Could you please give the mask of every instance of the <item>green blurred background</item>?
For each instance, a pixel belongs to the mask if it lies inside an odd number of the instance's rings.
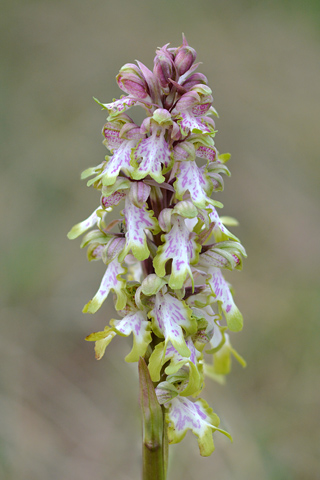
[[[1,226],[1,278],[0,477],[5,480],[140,479],[140,425],[136,365],[125,365],[124,356],[129,350],[131,340],[115,339],[101,362],[94,360],[93,345],[84,341],[85,335],[102,328],[114,314],[110,301],[94,316],[81,314],[82,307],[96,291],[104,269],[102,263],[87,264],[85,252],[79,249],[79,241],[69,242],[65,235],[72,225],[85,218],[98,205],[99,193],[79,182],[81,170],[100,163],[106,154],[100,131],[106,116],[92,100],[93,94],[105,103],[120,94],[114,78],[122,64],[138,59],[151,68],[155,48],[171,41],[172,46],[180,45],[183,31],[203,62],[200,70],[207,75],[220,116],[216,140],[219,151],[233,153],[229,166],[233,177],[226,180],[225,192],[219,196],[225,206],[223,214],[237,217],[241,225],[234,230],[249,252],[242,272],[227,276],[235,287],[236,301],[246,320],[243,332],[232,337],[233,344],[248,362],[246,370],[235,364],[225,387],[208,381],[203,395],[221,417],[222,425],[235,437],[233,446],[223,436],[215,435],[216,452],[209,458],[200,458],[195,438],[189,433],[182,443],[171,448],[170,480],[216,479],[223,480],[311,480],[320,479],[319,350],[319,198],[320,2],[283,1],[207,0],[58,1],[2,1],[1,28]]]

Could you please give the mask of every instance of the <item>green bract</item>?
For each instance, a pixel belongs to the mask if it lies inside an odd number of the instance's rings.
[[[214,449],[212,433],[216,431],[229,435],[219,428],[219,419],[203,399],[197,398],[204,386],[204,374],[222,383],[230,371],[232,355],[245,367],[245,362],[231,345],[228,332],[242,330],[243,318],[234,301],[230,285],[224,277],[224,270],[240,270],[246,253],[238,238],[225,227],[238,224],[230,217],[219,217],[216,207],[222,207],[216,196],[224,187],[223,175],[231,175],[225,163],[230,159],[230,154],[219,154],[214,141],[216,131],[212,115],[218,116],[212,105],[212,93],[203,74],[194,73],[200,64],[194,64],[196,53],[184,40],[179,48],[169,48],[167,44],[156,52],[153,72],[139,62],[125,65],[117,77],[118,84],[126,95],[108,104],[98,103],[109,113],[102,132],[109,155],[96,167],[89,168],[81,175],[101,193],[100,206],[85,220],[74,226],[68,235],[71,240],[86,232],[81,247],[88,247],[88,260],[102,260],[106,266],[106,271],[96,294],[82,310],[86,313],[95,313],[112,291],[120,319],[112,319],[102,332],[92,333],[86,339],[95,342],[96,359],[101,359],[108,344],[116,337],[133,337],[133,348],[126,358],[127,362],[137,362],[143,356],[148,369],[140,361],[140,370],[144,372],[145,416],[149,411],[159,412],[151,403],[157,398],[165,410],[169,443],[179,442],[189,429],[197,436],[201,455],[210,455]],[[146,117],[140,126],[127,115],[132,106],[145,110]],[[119,204],[122,219],[107,223],[107,216]]]

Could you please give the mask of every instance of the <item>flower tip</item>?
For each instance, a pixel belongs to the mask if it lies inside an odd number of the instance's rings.
[[[83,306],[82,313],[89,313],[93,314],[94,313],[99,309],[100,305],[97,305],[97,301],[96,303],[92,298],[84,307]]]
[[[102,109],[105,109],[104,105],[95,97],[92,97],[94,101],[102,107]]]
[[[81,231],[79,234],[78,224],[73,227],[72,228],[67,234],[67,238],[70,240],[76,239],[79,235],[80,237]]]
[[[183,40],[182,45],[184,46],[188,46],[188,43],[184,33],[182,31],[182,38]]]

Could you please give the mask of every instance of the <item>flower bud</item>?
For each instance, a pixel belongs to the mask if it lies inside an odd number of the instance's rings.
[[[189,76],[183,83],[182,81],[182,86],[183,86],[185,90],[189,90],[196,85],[201,84],[199,83],[207,84],[208,82],[207,78],[204,74],[197,72]]]
[[[157,53],[157,54],[154,60],[154,67],[153,72],[158,78],[160,84],[163,88],[167,87],[169,82],[169,78],[175,77],[174,69],[174,65],[170,54],[166,55],[162,53]]]
[[[200,97],[197,92],[191,91],[190,91],[186,93],[177,101],[175,108],[176,111],[183,111],[193,107],[196,105],[200,104]]]
[[[138,61],[138,65],[145,81],[147,85],[148,91],[152,101],[158,105],[162,105],[161,98],[160,83],[159,85],[158,77],[145,66],[145,65]]]
[[[119,73],[116,78],[117,82],[119,86],[123,91],[136,97],[142,99],[148,97],[147,89],[147,85],[139,68],[133,64],[126,64],[121,68]]]
[[[174,62],[178,73],[181,75],[188,71],[194,62],[196,58],[196,52],[192,47],[186,46],[182,46],[178,51],[175,58]]]

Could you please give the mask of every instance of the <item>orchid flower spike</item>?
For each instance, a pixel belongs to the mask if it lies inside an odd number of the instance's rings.
[[[157,50],[152,71],[140,62],[124,65],[117,76],[117,83],[125,94],[110,103],[98,102],[108,115],[102,130],[103,142],[109,152],[102,163],[83,172],[82,177],[88,179],[88,185],[101,192],[100,204],[88,218],[74,226],[67,236],[72,239],[84,234],[81,247],[88,247],[88,260],[101,260],[107,267],[96,295],[84,306],[83,313],[95,313],[112,291],[118,316],[110,321],[103,331],[90,334],[86,340],[95,342],[95,357],[101,360],[109,343],[115,338],[133,336],[133,347],[126,357],[127,362],[138,362],[141,357],[145,360],[155,391],[154,397],[165,413],[165,426],[170,444],[180,442],[189,429],[196,435],[201,455],[208,456],[214,451],[213,433],[217,431],[231,437],[227,432],[219,427],[219,418],[199,395],[203,391],[205,374],[221,383],[229,372],[232,356],[245,367],[245,362],[231,345],[232,333],[242,330],[243,318],[234,300],[231,287],[224,275],[224,270],[240,270],[246,253],[238,238],[226,228],[237,223],[230,217],[220,218],[218,212],[222,205],[215,197],[224,188],[223,175],[231,175],[227,166],[230,154],[220,154],[215,145],[215,124],[212,92],[205,76],[197,71],[196,52],[184,38],[181,47],[171,48],[168,44]],[[142,107],[146,116],[141,125],[137,125],[128,114],[132,107]],[[122,219],[108,223],[108,215],[119,204]]]

